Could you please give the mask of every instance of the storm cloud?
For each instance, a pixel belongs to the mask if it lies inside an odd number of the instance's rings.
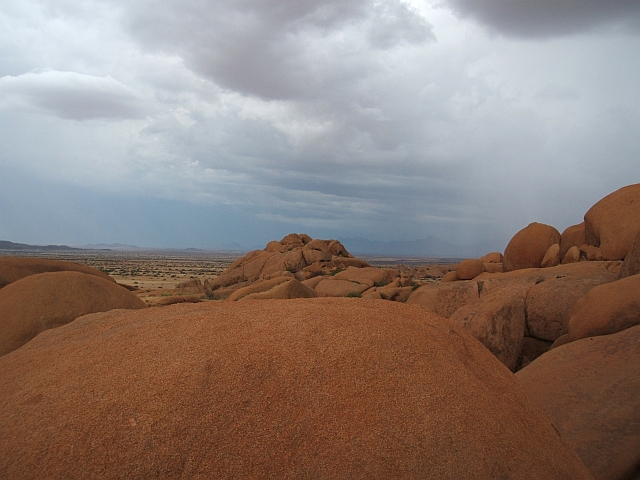
[[[640,4],[634,0],[614,0],[605,2],[598,0],[542,0],[538,1],[524,0],[449,0],[447,4],[453,7],[454,11],[464,17],[471,17],[503,34],[516,37],[531,38],[543,38],[589,32],[596,30],[626,30],[640,34]]]
[[[581,221],[583,213],[600,197],[639,178],[640,104],[636,92],[640,74],[637,6],[631,2],[506,2],[503,9],[492,7],[503,2],[429,2],[390,0],[276,2],[252,0],[206,2],[94,0],[79,3],[66,0],[6,1],[0,13],[0,168],[36,200],[47,192],[53,199],[86,197],[90,205],[122,205],[122,198],[146,208],[118,217],[96,207],[94,222],[70,205],[64,222],[80,226],[64,235],[43,221],[39,228],[19,224],[16,218],[54,218],[42,212],[38,201],[12,203],[17,212],[0,217],[0,238],[21,242],[99,243],[111,231],[111,242],[140,243],[146,228],[149,246],[185,246],[185,237],[171,234],[168,229],[189,230],[189,246],[209,247],[221,243],[257,244],[296,230],[324,238],[365,236],[377,240],[414,239],[434,235],[460,244],[491,238],[500,250],[512,234],[533,220],[551,223],[560,229]],[[147,222],[140,217],[162,218],[161,211],[182,211],[188,227],[167,221]]]

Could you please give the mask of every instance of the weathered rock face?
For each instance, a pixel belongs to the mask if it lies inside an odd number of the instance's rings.
[[[586,244],[585,235],[585,225],[583,221],[582,223],[568,227],[561,233],[560,250],[560,258],[563,259],[570,248],[574,247],[574,246],[579,248],[581,245]]]
[[[115,309],[138,309],[147,307],[138,297],[125,288],[98,276],[72,271],[50,272],[28,276],[10,284],[0,290],[0,355],[4,355],[24,345],[41,332],[64,325],[83,315]]]
[[[525,328],[525,315],[524,302],[521,298],[506,296],[497,296],[490,298],[485,298],[482,302],[464,306],[451,315],[450,319],[460,325],[477,339],[509,369],[515,371],[522,347]]]
[[[600,335],[607,335],[618,332],[636,325],[640,324],[640,275],[635,275],[595,287],[578,300],[570,312],[570,318],[568,324],[568,331],[569,341],[574,341],[583,338]]]
[[[539,405],[545,410],[560,432],[573,446],[597,480],[617,480],[637,478],[640,466],[640,347],[640,325],[619,333],[576,341],[551,350],[517,373],[516,377]]]
[[[639,232],[633,244],[631,249],[628,253],[625,258],[619,274],[619,278],[623,278],[640,273],[640,232]]]
[[[527,324],[530,335],[536,338],[552,342],[568,332],[568,326],[571,310],[578,300],[584,296],[591,289],[602,284],[614,281],[617,276],[613,273],[603,269],[597,274],[581,276],[560,276],[560,278],[552,278],[532,286],[529,290],[526,299]]]
[[[462,280],[471,280],[483,273],[484,269],[484,261],[472,259],[468,259],[463,261],[458,265],[456,269],[456,273],[457,279]]]
[[[602,260],[620,260],[625,258],[640,230],[640,184],[634,184],[622,188],[608,195],[595,204],[585,215],[585,236],[587,244],[599,247]]]
[[[419,305],[429,311],[448,318],[457,310],[465,305],[475,303],[479,298],[477,281],[461,281],[459,282],[453,282],[428,284],[416,289],[410,296],[406,302],[408,304],[412,304]]]
[[[560,233],[552,226],[534,222],[518,232],[511,240],[507,246],[504,255],[504,267],[506,271],[528,268],[539,268],[547,251],[552,245],[560,242]]]
[[[513,377],[484,347],[459,327],[420,308],[389,302],[341,299],[310,299],[285,301],[203,303],[132,312],[116,311],[88,316],[63,327],[40,334],[29,346],[0,359],[0,430],[0,472],[4,478],[148,478],[152,477],[217,478],[421,478],[588,479],[590,475],[574,451],[559,437],[548,418]]]
[[[71,262],[27,257],[10,257],[0,256],[0,288],[20,279],[31,275],[48,272],[71,271],[76,271],[100,277],[110,281],[114,283],[114,279],[97,269],[84,265]]]

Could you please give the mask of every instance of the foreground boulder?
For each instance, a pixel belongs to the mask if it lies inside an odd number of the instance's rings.
[[[602,260],[621,260],[625,258],[640,230],[640,184],[634,184],[622,188],[608,195],[593,205],[585,215],[585,233],[586,243],[598,247]]]
[[[552,349],[515,375],[532,397],[549,415],[561,433],[573,446],[597,480],[622,480],[639,478],[640,470],[640,374],[640,325],[616,334],[584,339]]]
[[[10,284],[0,290],[0,355],[4,355],[24,345],[41,332],[66,324],[83,315],[115,309],[138,309],[147,307],[137,296],[121,286],[97,276],[71,271],[64,272],[51,272],[28,276]]]
[[[504,255],[504,265],[505,271],[515,270],[529,268],[540,268],[545,255],[551,246],[560,243],[561,237],[560,233],[552,226],[534,222],[529,225],[515,234],[507,246]]]
[[[26,347],[0,359],[0,475],[4,478],[153,478],[419,478],[590,479],[582,462],[512,375],[482,345],[456,325],[416,307],[389,302],[334,298],[281,301],[205,303],[131,312],[115,311],[83,317],[69,325],[42,333]]]
[[[71,262],[29,257],[10,257],[0,256],[0,288],[20,279],[31,275],[48,272],[71,271],[76,271],[97,276],[115,283],[113,278],[95,268],[84,265]]]

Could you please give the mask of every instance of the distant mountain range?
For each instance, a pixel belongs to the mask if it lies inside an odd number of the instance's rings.
[[[375,241],[360,237],[350,238],[338,237],[338,239],[352,255],[377,256],[403,256],[410,257],[441,258],[477,258],[485,254],[496,250],[496,242],[484,241],[466,245],[459,245],[446,242],[433,235],[426,238],[416,240],[382,241]]]
[[[6,241],[0,241],[0,250],[21,251],[74,251],[83,250],[80,248],[76,248],[64,245],[48,245],[44,246],[38,245],[31,245]]]
[[[426,258],[477,258],[496,249],[496,242],[484,241],[468,245],[458,245],[446,242],[433,235],[423,239],[414,240],[382,241],[371,240],[361,237],[348,238],[343,236],[337,238],[351,254],[358,256],[419,257]],[[237,243],[222,244],[210,249],[186,248],[182,249],[170,248],[146,248],[133,245],[116,243],[108,244],[101,243],[76,246],[58,245],[31,245],[6,241],[0,241],[0,250],[11,251],[81,251],[91,250],[114,251],[203,252],[210,251],[236,253],[247,253],[249,249]],[[265,246],[257,246],[252,249],[261,249]]]

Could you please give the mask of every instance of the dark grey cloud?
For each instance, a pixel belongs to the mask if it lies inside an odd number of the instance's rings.
[[[178,2],[173,0],[124,2],[128,32],[151,51],[164,51],[182,56],[189,68],[231,90],[268,99],[282,99],[308,97],[333,85],[362,76],[371,67],[360,56],[365,49],[389,49],[402,44],[418,44],[435,39],[431,25],[407,4],[399,0],[376,2],[372,0],[313,0],[290,2],[251,0],[216,2]]]
[[[587,32],[601,28],[621,28],[640,32],[640,2],[635,0],[460,0],[444,0],[460,16],[474,19],[505,35],[526,38],[540,38]]]
[[[144,117],[148,106],[142,97],[131,88],[110,77],[100,77],[70,72],[47,71],[40,73],[26,73],[21,75],[0,77],[0,107],[43,111],[62,118],[81,121],[92,119],[134,119]]]

